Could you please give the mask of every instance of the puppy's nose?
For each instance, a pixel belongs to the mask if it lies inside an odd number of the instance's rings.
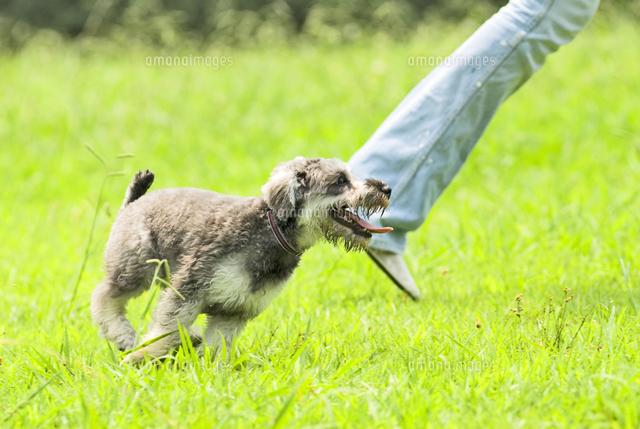
[[[387,184],[382,181],[377,179],[369,178],[370,179],[366,179],[365,184],[370,187],[374,189],[379,191],[389,198],[391,194],[391,189]]]

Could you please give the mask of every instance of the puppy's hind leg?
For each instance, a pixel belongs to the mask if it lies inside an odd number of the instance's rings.
[[[125,363],[131,363],[135,364],[141,362],[146,356],[152,358],[157,358],[165,356],[173,349],[180,345],[179,325],[188,330],[194,322],[201,311],[202,303],[197,297],[188,295],[184,296],[180,296],[170,289],[166,289],[162,294],[155,310],[152,324],[148,332],[141,340],[142,344],[152,340],[157,339],[144,347],[128,355],[125,359]]]
[[[134,329],[129,321],[126,317],[126,303],[134,294],[123,294],[106,279],[97,286],[92,295],[91,306],[91,312],[94,320],[99,327],[102,334],[107,340],[113,343],[122,351],[133,348],[135,344],[136,334]]]

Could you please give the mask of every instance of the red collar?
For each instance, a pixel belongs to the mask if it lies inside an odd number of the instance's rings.
[[[280,229],[277,224],[272,211],[270,208],[267,211],[267,215],[269,222],[270,228],[274,236],[283,250],[284,250],[291,255],[300,257],[299,256],[303,253],[298,251],[289,243]]]

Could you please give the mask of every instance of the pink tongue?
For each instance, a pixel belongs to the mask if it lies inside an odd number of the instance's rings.
[[[394,228],[390,227],[378,227],[371,224],[362,219],[354,213],[348,212],[350,219],[356,222],[360,226],[369,232],[374,233],[380,233],[380,234],[392,232]]]

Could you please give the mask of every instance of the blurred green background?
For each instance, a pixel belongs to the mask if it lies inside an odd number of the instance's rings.
[[[64,38],[108,37],[128,44],[137,42],[166,46],[170,46],[187,41],[199,44],[249,44],[283,42],[295,37],[332,42],[352,41],[379,32],[396,37],[407,37],[421,23],[431,20],[485,19],[506,1],[502,0],[465,1],[461,0],[358,0],[351,1],[331,0],[57,0],[4,0],[0,5],[0,39],[11,48],[19,48],[37,33],[47,31]],[[603,2],[602,9],[615,9],[636,18],[640,16],[640,0],[615,0]]]

